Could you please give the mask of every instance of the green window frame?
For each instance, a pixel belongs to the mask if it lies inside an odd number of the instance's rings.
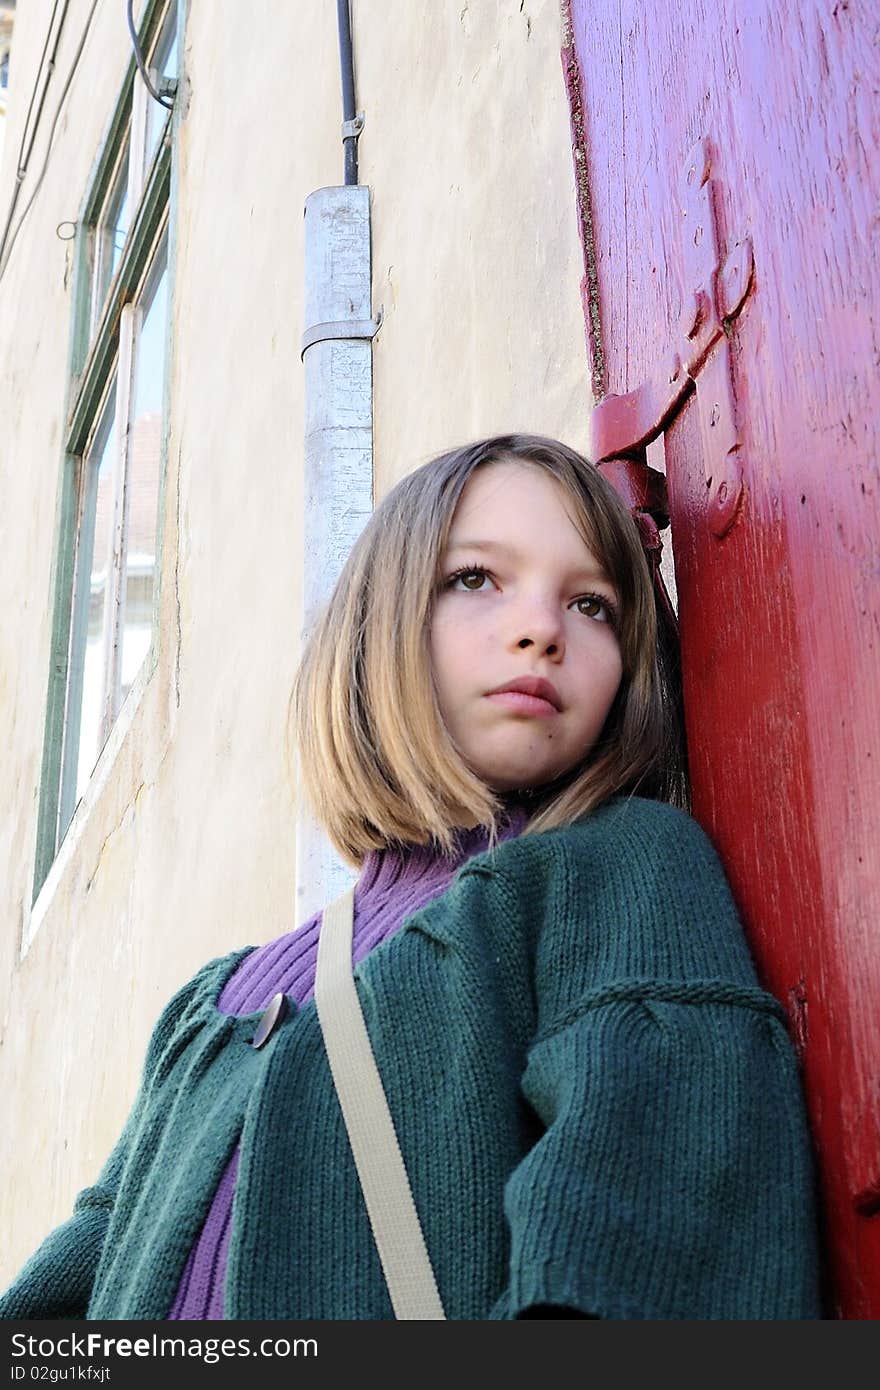
[[[53,616],[32,902],[36,901],[124,703],[136,683],[141,691],[156,665],[162,540],[161,521],[166,459],[171,260],[170,251],[174,111],[151,97],[132,56],[76,226],[72,328],[52,593]],[[158,450],[152,555],[129,552],[133,495],[144,486],[136,481],[135,414],[139,404],[139,358],[161,366]],[[184,5],[176,0],[147,0],[138,28],[138,42],[153,88],[173,102]],[[126,611],[140,621],[126,628]]]

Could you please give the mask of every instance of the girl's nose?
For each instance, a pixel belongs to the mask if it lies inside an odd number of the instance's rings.
[[[513,636],[512,646],[518,649],[526,649],[533,647],[540,653],[560,659],[564,652],[565,635],[562,616],[555,606],[536,603],[522,606],[514,622],[512,630]]]

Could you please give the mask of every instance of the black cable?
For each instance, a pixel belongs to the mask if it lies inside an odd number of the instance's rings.
[[[64,8],[56,34],[54,47],[47,69],[47,73],[29,144],[25,154],[25,148],[31,116],[60,0],[55,0],[23,127],[16,168],[16,181],[0,243],[0,263],[1,265],[9,231],[39,126],[50,81],[54,71],[57,52],[70,0],[65,0]]]
[[[356,112],[349,0],[337,0],[337,8],[342,86],[343,112],[343,121],[348,122],[355,120]],[[357,135],[343,136],[344,158],[344,184],[355,186],[358,182],[358,168]]]
[[[87,38],[98,2],[93,0],[82,35],[56,109],[50,130],[42,168],[30,197],[21,214],[6,249],[6,255],[0,266],[0,281],[5,273],[17,238],[22,225],[36,197],[47,169],[56,127],[69,89]]]
[[[129,30],[136,61],[140,74],[149,93],[157,102],[167,109],[173,109],[173,100],[165,100],[153,86],[150,80],[139,44],[137,32],[133,17],[133,0],[126,0],[126,10]]]

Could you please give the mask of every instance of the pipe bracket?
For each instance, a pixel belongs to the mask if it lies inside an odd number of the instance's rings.
[[[374,337],[382,323],[384,313],[380,309],[375,319],[332,321],[315,324],[303,333],[301,348],[301,359],[305,354],[306,350],[316,343],[335,339],[370,340]]]
[[[363,112],[358,112],[354,119],[343,121],[341,125],[342,139],[343,141],[349,138],[358,138],[364,128],[365,120],[365,116]]]

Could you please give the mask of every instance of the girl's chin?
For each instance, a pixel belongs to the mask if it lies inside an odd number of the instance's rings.
[[[557,771],[528,772],[515,779],[508,774],[504,775],[488,771],[484,772],[477,773],[491,790],[497,794],[505,797],[528,796],[538,792],[558,779],[562,774]]]
[[[521,778],[513,779],[508,772],[502,776],[498,771],[476,772],[492,791],[505,799],[532,799],[560,790],[566,785],[576,765],[572,765],[561,769],[544,769],[523,774]]]

